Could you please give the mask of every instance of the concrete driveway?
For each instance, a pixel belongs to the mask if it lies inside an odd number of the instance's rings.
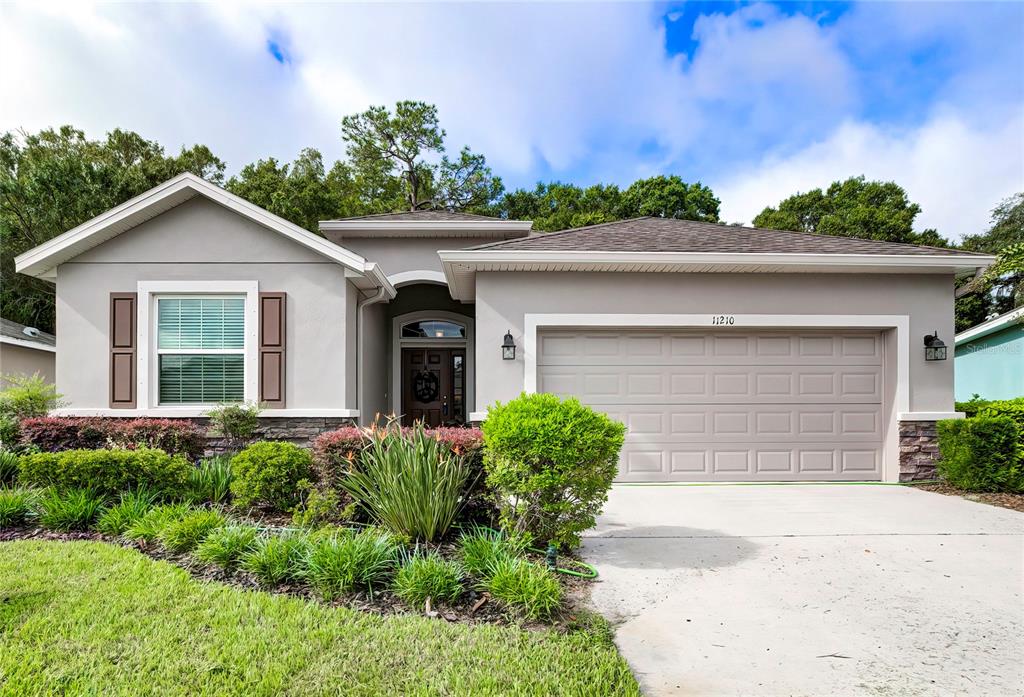
[[[602,578],[592,594],[596,608],[619,625],[616,641],[649,695],[1024,695],[1024,514],[932,493],[895,486],[852,485],[724,486],[616,486],[596,530],[584,541],[584,556],[598,567]]]

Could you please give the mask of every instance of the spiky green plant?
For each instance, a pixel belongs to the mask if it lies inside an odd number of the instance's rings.
[[[163,545],[168,549],[175,552],[190,552],[208,535],[214,530],[224,526],[226,519],[224,515],[218,511],[209,509],[200,509],[191,512],[179,519],[168,523],[160,532],[158,538]]]
[[[217,565],[225,569],[230,569],[236,567],[246,553],[252,549],[259,533],[256,527],[244,525],[230,525],[212,531],[199,545],[195,551],[196,557],[201,561]]]
[[[207,458],[202,461],[190,472],[188,484],[189,497],[194,501],[208,503],[227,503],[230,498],[230,487],[232,479],[231,457],[226,455]]]
[[[401,546],[388,531],[368,528],[354,534],[342,533],[320,539],[312,548],[306,562],[306,577],[326,600],[359,588],[364,588],[372,592],[376,586],[383,584],[393,572],[399,557]]]
[[[29,522],[36,514],[36,508],[39,501],[39,491],[21,487],[0,487],[0,528],[21,526]]]
[[[484,527],[474,527],[460,535],[459,548],[462,565],[466,572],[473,576],[480,578],[489,578],[493,567],[497,562],[520,557],[524,546],[521,539],[509,537],[500,532]]]
[[[180,519],[193,510],[187,503],[172,503],[154,507],[134,523],[125,531],[124,536],[129,539],[150,542],[156,541],[166,526]]]
[[[106,509],[99,518],[96,528],[101,533],[114,536],[122,534],[149,512],[153,508],[156,497],[156,492],[143,488],[132,491],[124,492],[120,495],[118,503]]]
[[[40,523],[47,528],[60,531],[83,530],[89,529],[100,514],[104,506],[104,501],[102,497],[90,489],[69,489],[61,491],[50,489],[41,501]]]
[[[273,586],[288,580],[297,580],[303,575],[305,568],[305,561],[311,545],[306,535],[292,532],[287,532],[279,535],[271,535],[257,538],[241,559],[241,567],[256,576],[265,586]]]
[[[562,596],[561,585],[555,576],[545,568],[523,558],[498,559],[490,569],[489,578],[479,586],[490,593],[493,597],[512,609],[530,619],[547,619],[560,607]]]
[[[428,598],[437,601],[454,601],[463,593],[462,577],[464,572],[456,562],[444,559],[435,552],[411,555],[399,569],[395,577],[393,587],[396,595],[413,607],[422,607]]]

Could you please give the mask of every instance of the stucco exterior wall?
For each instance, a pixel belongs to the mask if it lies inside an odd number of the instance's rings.
[[[343,268],[286,239],[203,198],[196,198],[148,221],[58,267],[56,288],[57,334],[62,338],[56,369],[58,390],[65,394],[69,409],[104,409],[108,407],[109,319],[109,293],[114,292],[136,292],[138,281],[257,281],[261,291],[283,291],[287,293],[286,408],[291,409],[355,409],[354,398],[354,326],[353,312],[357,291],[346,281]]]
[[[1024,325],[1011,325],[1000,331],[976,339],[956,347],[955,352],[955,393],[957,401],[968,401],[975,393],[986,399],[1008,399],[1024,396]]]
[[[37,373],[49,383],[53,383],[55,378],[55,353],[51,351],[39,350],[17,345],[5,343],[0,343],[0,374],[7,375],[13,374],[25,376],[31,376]]]
[[[407,271],[426,270],[441,272],[442,268],[437,252],[441,250],[462,249],[497,241],[495,238],[477,237],[426,237],[422,238],[368,237],[345,238],[333,233],[327,233],[328,238],[372,262],[377,262],[388,276]]]
[[[607,313],[831,315],[909,315],[909,407],[916,412],[951,412],[953,408],[953,361],[925,362],[922,345],[922,336],[935,330],[949,343],[953,335],[953,278],[948,275],[775,274],[708,273],[700,274],[653,273],[649,274],[602,273],[519,273],[483,272],[476,276],[476,411],[482,411],[493,402],[517,396],[524,388],[523,334],[525,313]],[[502,361],[500,347],[502,337],[509,327],[520,347],[515,361]]]
[[[360,423],[367,425],[372,423],[378,414],[383,416],[390,413],[389,395],[390,387],[390,321],[387,303],[377,303],[364,308],[362,331],[362,393],[359,400]]]

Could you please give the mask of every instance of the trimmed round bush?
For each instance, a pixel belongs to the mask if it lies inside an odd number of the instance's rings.
[[[619,452],[624,442],[625,426],[573,399],[563,400],[552,394],[524,394],[506,404],[498,403],[491,407],[482,428],[486,447],[484,459],[488,485],[494,490],[502,524],[507,530],[531,536],[537,542],[573,547],[579,544],[581,532],[593,526],[616,475]]]
[[[393,586],[396,595],[404,601],[414,607],[422,607],[428,598],[437,601],[453,602],[463,593],[462,570],[457,563],[443,559],[436,553],[412,556],[398,569]]]
[[[310,454],[306,450],[288,442],[260,442],[247,447],[231,460],[232,477],[231,488],[235,504],[243,507],[261,504],[283,511],[293,508],[300,500],[299,481],[312,478]]]
[[[159,449],[140,447],[136,449],[71,450],[53,453],[45,452],[22,455],[19,461],[19,481],[26,485],[64,489],[88,488],[104,496],[114,497],[123,491],[144,488],[166,498],[184,493],[192,467],[183,456],[171,456]]]

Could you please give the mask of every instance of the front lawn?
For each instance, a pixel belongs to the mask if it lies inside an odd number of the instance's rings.
[[[184,570],[128,549],[102,543],[21,541],[0,543],[0,691],[4,694],[194,694],[509,695],[639,695],[639,690],[624,660],[606,638],[581,633],[565,634],[490,625],[467,626],[414,616],[383,617],[312,603],[303,599],[196,581]]]

